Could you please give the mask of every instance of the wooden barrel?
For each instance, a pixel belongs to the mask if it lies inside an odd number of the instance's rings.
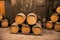
[[[36,24],[37,20],[37,15],[33,13],[31,13],[27,15],[27,22],[29,25],[33,25]]]
[[[42,28],[40,24],[36,24],[35,27],[34,25],[32,29],[33,33],[33,34],[38,35],[42,33]]]
[[[12,24],[10,29],[12,33],[19,33],[17,32],[21,29],[14,23]]]
[[[6,19],[2,20],[1,23],[2,27],[8,27],[8,20]]]
[[[53,27],[53,22],[51,21],[49,21],[47,22],[45,27],[48,29],[52,29]]]
[[[5,1],[1,0],[0,3],[0,14],[4,15],[5,17]]]
[[[60,22],[56,22],[56,24],[54,26],[54,30],[56,31],[60,31]]]
[[[3,18],[3,17],[0,13],[0,22]]]
[[[56,13],[52,15],[51,16],[51,21],[54,22],[58,21],[59,19],[59,17],[57,13]]]
[[[28,25],[24,24],[23,23],[21,30],[23,34],[29,34],[30,30],[30,27]]]
[[[15,21],[17,24],[21,24],[25,21],[26,17],[24,13],[20,13],[16,15],[18,16],[15,17]]]
[[[60,6],[56,8],[56,12],[59,14],[60,14]]]

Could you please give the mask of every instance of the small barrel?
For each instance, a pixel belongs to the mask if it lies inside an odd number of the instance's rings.
[[[0,13],[0,22],[3,18],[3,17]]]
[[[60,14],[60,6],[56,8],[56,12],[59,14]]]
[[[48,21],[45,25],[46,28],[48,29],[52,29],[53,27],[53,22],[52,21]]]
[[[16,24],[21,24],[25,21],[26,17],[27,16],[23,13],[21,13],[17,14],[17,16],[15,18],[15,20]]]
[[[37,20],[37,15],[33,13],[31,13],[27,15],[27,22],[29,25],[33,25],[36,24]]]
[[[55,31],[59,31],[60,33],[60,22],[56,22],[55,26],[54,24],[54,29]]]
[[[10,29],[12,33],[19,33],[17,32],[21,29],[18,27],[19,26],[14,23],[12,24]]]
[[[23,34],[29,34],[30,32],[30,27],[28,25],[24,24],[22,24],[22,26],[21,30]]]
[[[33,26],[32,30],[33,34],[38,35],[42,33],[42,28],[40,24],[35,24],[37,25]]]
[[[58,21],[59,19],[59,17],[57,13],[56,13],[52,15],[51,16],[51,21],[54,22]]]
[[[8,27],[8,20],[6,19],[2,20],[1,23],[2,27]]]

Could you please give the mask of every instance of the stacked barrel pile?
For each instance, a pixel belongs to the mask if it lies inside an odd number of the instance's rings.
[[[0,14],[0,26],[5,27],[3,28],[8,27],[8,20],[3,17],[4,16]]]
[[[57,7],[56,9],[56,13],[53,13],[50,18],[50,21],[47,21],[46,26],[47,29],[52,29],[53,27],[55,31],[60,31],[60,7]]]
[[[19,31],[24,34],[27,34],[32,33],[36,35],[38,35],[42,33],[42,30],[41,23],[42,22],[38,21],[37,15],[34,13],[29,13],[27,16],[23,13],[18,13],[15,18],[15,22],[11,25],[11,32],[14,33],[18,33],[18,31]]]

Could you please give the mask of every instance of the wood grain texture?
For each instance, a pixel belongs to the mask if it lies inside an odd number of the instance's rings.
[[[0,1],[0,14],[4,15],[5,17],[5,1]]]
[[[47,29],[52,29],[53,27],[53,22],[51,21],[47,21],[47,24],[46,22],[45,26]]]
[[[7,19],[5,19],[1,21],[2,28],[3,27],[8,27],[9,23]]]

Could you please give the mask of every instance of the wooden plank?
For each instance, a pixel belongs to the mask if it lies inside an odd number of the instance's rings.
[[[4,1],[5,0],[0,0],[0,1]]]
[[[5,1],[0,1],[0,14],[4,15],[5,17]]]

